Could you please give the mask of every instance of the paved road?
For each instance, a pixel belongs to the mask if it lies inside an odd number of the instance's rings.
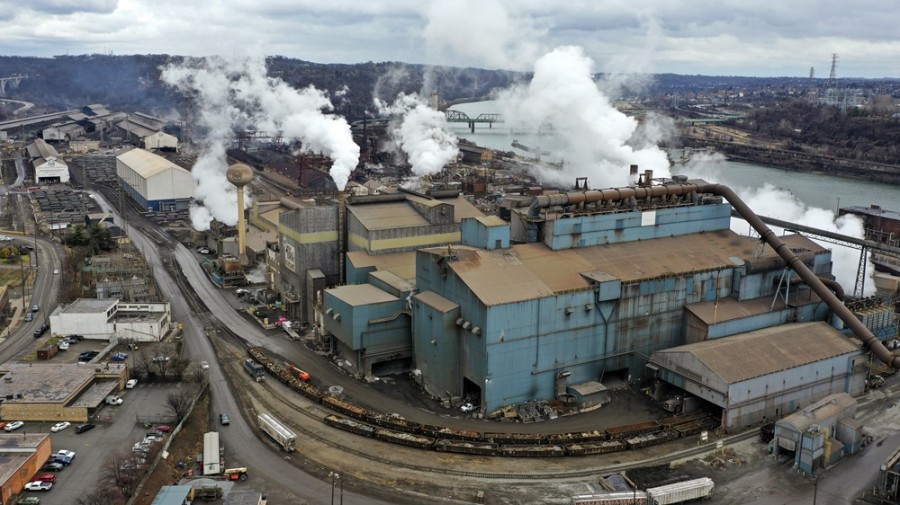
[[[212,395],[211,410],[211,427],[218,424],[217,416],[219,412],[230,412],[232,423],[227,427],[219,427],[220,437],[226,448],[226,455],[235,458],[225,466],[239,465],[250,468],[254,488],[269,495],[270,500],[276,498],[274,491],[279,495],[289,495],[293,500],[304,499],[303,503],[320,504],[331,503],[331,482],[324,482],[302,471],[284,459],[284,453],[277,452],[257,438],[258,428],[239,415],[240,409],[217,361],[211,344],[205,334],[203,320],[191,311],[180,292],[175,281],[164,267],[158,246],[143,233],[134,227],[128,227],[129,236],[148,261],[164,298],[171,301],[173,321],[184,322],[184,341],[187,354],[196,360],[205,360],[210,363],[209,376]],[[247,335],[260,342],[265,339],[260,328],[251,325],[241,317],[229,317],[237,313],[224,300],[221,292],[210,285],[195,256],[180,244],[174,253],[191,285],[207,287],[200,295],[211,311],[234,331],[242,336]],[[382,502],[344,490],[343,502],[348,505],[388,505]],[[98,193],[93,196],[103,209],[111,213],[117,223],[123,223],[120,216]],[[217,301],[210,305],[210,299]]]

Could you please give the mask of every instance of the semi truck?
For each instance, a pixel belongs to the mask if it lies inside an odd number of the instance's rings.
[[[261,413],[257,416],[260,429],[274,440],[287,452],[293,452],[295,449],[296,434],[286,426],[268,413]]]
[[[246,371],[258,382],[264,381],[265,377],[265,367],[257,362],[251,358],[244,359],[243,365]]]

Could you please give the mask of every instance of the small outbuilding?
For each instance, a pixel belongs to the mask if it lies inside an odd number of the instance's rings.
[[[828,396],[815,403],[776,422],[774,432],[775,452],[794,452],[795,467],[806,473],[812,473],[816,468],[829,466],[837,462],[846,454],[851,454],[859,450],[862,437],[862,424],[854,418],[857,405],[857,401],[845,393],[841,393]]]

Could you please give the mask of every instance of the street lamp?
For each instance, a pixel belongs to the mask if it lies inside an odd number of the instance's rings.
[[[340,474],[336,472],[329,472],[329,476],[331,477],[331,505],[334,505],[335,489],[335,485],[337,481],[339,483],[340,491],[340,504],[342,505],[343,501],[343,482],[340,477]]]

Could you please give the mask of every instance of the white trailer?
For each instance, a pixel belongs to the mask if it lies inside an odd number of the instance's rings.
[[[711,478],[700,478],[692,480],[649,489],[646,492],[650,503],[657,505],[670,505],[703,498],[709,498],[713,492],[714,484]]]
[[[204,436],[203,465],[203,475],[216,475],[222,472],[220,461],[220,441],[218,432],[206,432]]]
[[[274,440],[287,452],[293,452],[295,449],[296,434],[285,425],[269,414],[261,412],[258,416],[258,421],[260,429],[267,434]]]

